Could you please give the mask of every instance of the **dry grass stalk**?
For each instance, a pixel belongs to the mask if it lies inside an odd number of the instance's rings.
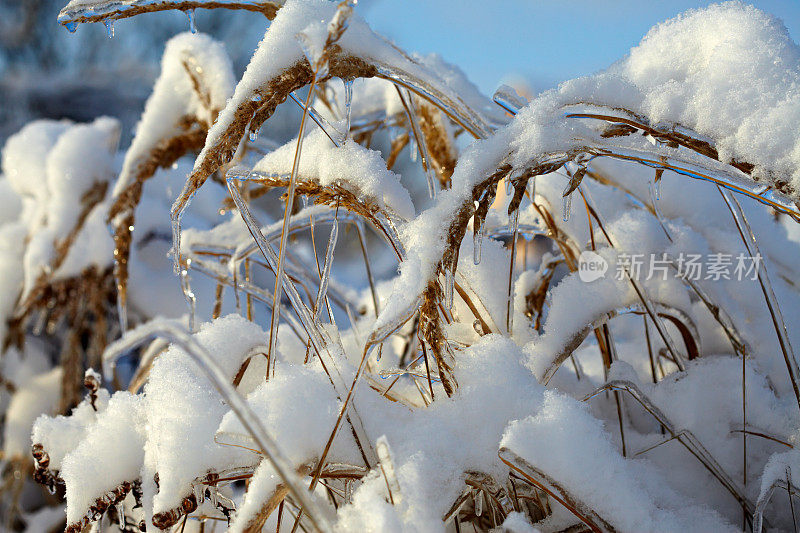
[[[421,98],[415,98],[421,132],[433,167],[437,174],[442,189],[450,188],[450,179],[455,169],[457,161],[457,154],[454,144],[454,140],[447,125],[443,122],[448,120],[445,114],[438,108],[432,105]]]

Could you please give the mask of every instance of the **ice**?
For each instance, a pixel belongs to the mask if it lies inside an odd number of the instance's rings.
[[[196,35],[197,31],[195,20],[195,9],[191,8],[186,11],[187,18],[188,20],[190,34],[191,33]]]
[[[571,215],[572,209],[572,192],[563,196],[562,213],[562,220],[565,222],[569,221]]]
[[[354,80],[350,79],[343,79],[344,89],[345,125],[345,131],[349,139],[350,131],[352,107],[353,91],[353,86]]]
[[[493,95],[493,100],[496,103],[506,111],[514,115],[528,103],[526,99],[519,95],[513,87],[504,84],[499,86]]]
[[[318,315],[321,311],[323,304],[327,297],[328,283],[329,283],[334,254],[338,238],[338,220],[334,220],[331,230],[326,250],[323,269],[315,302],[315,310]]]

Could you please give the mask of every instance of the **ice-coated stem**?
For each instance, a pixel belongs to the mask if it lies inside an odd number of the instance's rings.
[[[280,316],[280,300],[283,289],[283,283],[286,249],[290,217],[296,190],[296,184],[304,135],[306,120],[316,80],[316,70],[310,84],[300,125],[288,190],[286,195],[283,225],[280,242],[277,265],[275,272],[275,286],[273,297],[268,350],[268,359],[274,367],[274,354],[277,341],[277,332]]]
[[[379,316],[379,302],[375,284],[370,263],[370,261],[366,246],[366,241],[364,231],[364,225],[362,220],[358,219],[355,223],[356,231],[358,236],[367,275],[374,307],[375,316]]]
[[[330,234],[329,240],[327,246],[323,269],[321,274],[319,287],[314,306],[315,318],[318,317],[322,303],[327,298],[327,291],[335,248],[338,240],[338,220],[334,219]],[[332,313],[330,318],[333,318]]]
[[[685,371],[685,366],[682,356],[675,346],[674,342],[669,334],[663,321],[657,314],[650,298],[637,279],[631,273],[627,267],[623,265],[624,271],[639,299],[642,303],[647,314],[653,322],[659,335],[680,371]],[[612,247],[615,246],[612,238],[606,230],[605,225],[599,213],[593,206],[593,202],[589,190],[578,186],[578,189],[582,195],[592,215],[597,222],[606,239]]]
[[[627,380],[611,380],[583,398],[583,401],[587,401],[607,390],[612,391],[627,392],[670,434],[669,440],[676,439],[700,461],[703,465],[723,486],[738,502],[746,513],[748,521],[752,521],[754,508],[742,490],[708,450],[691,431],[684,429],[678,429],[670,420],[635,383]],[[637,453],[639,455],[655,447],[651,447]]]
[[[408,90],[395,84],[399,97],[408,117],[419,154],[421,156],[423,169],[427,182],[429,197],[435,200],[436,196],[436,180],[433,174],[433,170],[430,164],[431,161],[428,153],[427,144],[421,130],[414,104],[413,98]]]
[[[772,320],[797,402],[800,408],[800,371],[788,334],[784,319],[778,302],[776,298],[755,236],[739,203],[730,191],[718,186],[718,190],[723,197],[732,215],[746,249],[751,258],[757,262],[758,280]]]
[[[304,103],[301,99],[296,96],[294,92],[289,93],[289,95],[292,100],[305,112],[307,112],[312,119],[323,131],[326,135],[336,147],[340,147],[342,143],[346,136],[347,135],[340,132],[317,111],[312,105],[308,105],[308,102]]]

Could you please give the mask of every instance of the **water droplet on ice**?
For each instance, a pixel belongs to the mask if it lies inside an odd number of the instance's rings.
[[[76,33],[79,22],[71,21],[64,24],[65,28],[71,33]]]

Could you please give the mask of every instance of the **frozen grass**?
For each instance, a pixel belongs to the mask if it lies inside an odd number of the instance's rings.
[[[206,35],[181,34],[167,43],[160,73],[130,148],[118,150],[119,123],[107,117],[88,124],[33,122],[8,141],[1,157],[6,208],[0,227],[4,356],[2,363],[4,422],[2,509],[9,530],[59,521],[47,509],[64,507],[67,531],[133,529],[263,531],[725,531],[793,528],[800,410],[800,373],[792,345],[798,344],[800,222],[800,51],[779,21],[752,7],[733,1],[690,12],[654,27],[630,53],[603,72],[564,83],[528,102],[505,86],[490,101],[452,64],[402,51],[369,28],[350,2],[73,2],[61,12],[63,25],[112,20],[163,9],[235,8],[261,12],[273,21],[238,83],[223,47]],[[685,258],[696,253],[710,261],[728,257],[729,275],[687,276]],[[657,257],[659,271],[637,271],[630,254]],[[586,258],[604,262],[605,277],[586,279]],[[737,278],[738,259],[752,256],[761,260]],[[31,479],[56,495],[36,492]]]

